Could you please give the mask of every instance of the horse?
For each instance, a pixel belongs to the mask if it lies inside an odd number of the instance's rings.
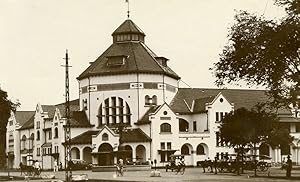
[[[20,164],[20,168],[21,174],[21,176],[23,172],[25,175],[31,176],[34,172],[35,171],[34,167],[30,165],[26,165]]]
[[[207,170],[211,169],[210,170],[210,172],[213,172],[213,164],[211,160],[205,160],[203,161],[199,161],[198,164],[200,164],[203,169],[203,173],[205,173],[205,169],[208,168]]]

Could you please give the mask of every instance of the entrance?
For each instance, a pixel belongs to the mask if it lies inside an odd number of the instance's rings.
[[[100,145],[98,151],[99,155],[98,156],[98,164],[101,166],[113,165],[113,149],[111,145],[107,143],[104,143]]]

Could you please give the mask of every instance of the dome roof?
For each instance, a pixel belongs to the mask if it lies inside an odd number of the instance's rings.
[[[144,43],[144,37],[145,35],[138,26],[128,19],[119,26],[112,34],[113,38],[113,44],[88,67],[77,79],[80,80],[91,76],[112,75],[123,74],[142,73],[159,74],[163,74],[171,77],[175,79],[181,79],[178,75],[167,66],[168,59],[161,57],[157,57]]]

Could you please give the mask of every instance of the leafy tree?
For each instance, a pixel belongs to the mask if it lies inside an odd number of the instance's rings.
[[[286,16],[279,20],[271,20],[267,19],[263,16],[252,14],[246,11],[239,11],[235,16],[235,22],[228,33],[229,41],[221,53],[219,62],[215,64],[213,69],[217,80],[216,82],[219,87],[227,83],[237,83],[242,80],[251,85],[259,85],[264,86],[270,90],[270,94],[274,99],[273,104],[278,107],[282,105],[296,104],[297,98],[300,94],[300,0],[275,0],[275,4],[279,6],[285,7],[286,12]]]
[[[258,144],[265,142],[270,144],[273,147],[283,143],[291,143],[292,139],[288,132],[284,132],[283,130],[280,130],[280,123],[278,118],[276,114],[268,112],[260,105],[249,111],[245,108],[241,108],[234,111],[225,116],[221,123],[220,127],[220,131],[222,140],[230,146],[239,149],[242,154],[247,146],[252,146],[255,152]],[[256,168],[255,170],[255,176],[256,174]]]
[[[12,103],[7,97],[7,93],[4,91],[0,89],[0,166],[1,166],[0,168],[2,168],[5,166],[6,162],[6,156],[5,152],[6,142],[6,128],[8,121],[9,118],[11,114],[11,111],[15,111],[16,108],[19,104]]]

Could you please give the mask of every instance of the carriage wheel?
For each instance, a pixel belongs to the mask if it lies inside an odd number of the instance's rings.
[[[183,166],[180,171],[180,172],[182,176],[185,172],[185,166]]]

